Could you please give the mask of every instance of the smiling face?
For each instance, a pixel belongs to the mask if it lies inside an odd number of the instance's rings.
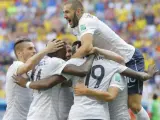
[[[72,4],[65,4],[63,8],[64,17],[68,22],[72,29],[73,28],[77,26],[78,26],[79,18],[78,20],[77,13],[76,14],[77,10],[74,10],[72,6]]]

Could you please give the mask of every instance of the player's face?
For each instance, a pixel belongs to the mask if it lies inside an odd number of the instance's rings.
[[[34,55],[35,55],[36,51],[34,44],[31,42],[27,42],[23,43],[24,45],[24,47],[22,51],[21,52],[21,56],[23,57],[24,61],[26,61],[31,57]]]
[[[72,5],[71,4],[67,4],[65,5],[64,5],[63,9],[64,17],[68,22],[71,28],[73,28],[77,26],[78,26],[79,19],[78,18],[75,10],[72,9]]]
[[[71,47],[72,46],[68,45],[66,47],[66,60],[69,60],[71,58],[72,52]]]

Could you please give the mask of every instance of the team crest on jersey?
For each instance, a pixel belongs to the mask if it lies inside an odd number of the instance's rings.
[[[115,77],[115,81],[120,82],[121,78],[122,77],[118,74],[116,74]]]
[[[85,25],[81,25],[80,28],[81,32],[82,31],[86,30],[86,26]]]

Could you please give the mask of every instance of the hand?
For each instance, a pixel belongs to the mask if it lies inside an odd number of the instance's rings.
[[[156,69],[156,65],[154,64],[155,65],[151,65],[148,67],[148,71],[145,73],[144,71],[143,76],[144,79],[142,80],[147,80],[151,78],[158,72],[160,71]]]
[[[63,48],[64,44],[65,43],[61,40],[54,40],[56,41],[52,41],[48,42],[48,43],[45,49],[47,52],[48,53],[56,52],[57,51]]]
[[[84,83],[77,83],[75,87],[74,88],[74,94],[77,96],[87,95],[87,90],[88,90],[87,86],[84,85]]]
[[[29,81],[27,79],[21,76],[13,75],[12,78],[13,78],[15,83],[22,87],[26,88],[26,83]]]
[[[149,77],[152,77],[158,72],[160,71],[158,70],[157,69],[155,64],[153,65],[149,65],[147,73],[151,76]]]

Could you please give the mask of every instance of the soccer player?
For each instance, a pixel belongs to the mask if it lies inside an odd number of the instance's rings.
[[[78,99],[78,97],[77,96],[74,100],[74,104],[72,107],[70,115],[70,119],[76,120],[87,119],[97,119],[95,118],[101,119],[105,119],[110,116],[105,114],[109,112],[105,112],[104,106],[102,106],[106,103],[104,101],[102,105],[102,103],[94,99],[86,97],[86,98],[82,99]],[[91,81],[91,85],[95,85],[93,84],[95,83],[98,90],[99,85],[101,89],[106,90],[108,85],[109,81],[104,80],[98,81],[99,79],[103,77],[109,79],[112,75],[115,72],[119,70],[117,69],[121,69],[117,67],[120,65],[116,63],[112,65],[112,62],[114,61],[105,62],[105,60],[104,58],[99,56],[100,57],[97,57],[94,63],[95,63],[93,69],[94,67],[92,74],[94,78],[90,78],[93,80],[89,80],[90,75],[87,76],[87,79],[86,84],[89,84]],[[42,80],[30,83],[29,87],[33,89],[41,89],[48,88],[54,85],[55,79],[54,75],[53,77],[46,80]],[[78,65],[85,61],[82,59],[70,59],[67,64],[74,64]],[[21,78],[13,77],[18,80],[16,82],[25,88],[26,82],[23,78],[19,77]],[[68,73],[69,68],[64,67],[63,72],[71,74],[70,71]],[[90,106],[90,107],[86,112],[86,109],[82,109],[84,108],[83,105],[86,106]],[[102,69],[105,67],[103,67],[105,65],[110,68],[114,68],[109,70],[107,69]],[[136,75],[138,73],[136,72],[137,73],[132,76],[136,76],[138,77],[142,76],[140,74]],[[98,108],[98,112],[93,112],[95,108]],[[105,75],[104,77],[104,72],[110,73]],[[97,77],[98,80],[94,79],[95,77],[96,75]],[[74,78],[74,80],[77,79],[77,80],[81,78]],[[81,114],[78,112],[82,112],[83,110],[83,114]],[[91,103],[95,103],[92,107],[92,104]],[[126,68],[124,65],[122,68]],[[128,73],[129,74],[127,69],[126,73]],[[74,106],[78,105],[78,107],[76,107]],[[99,78],[97,75],[100,75]],[[86,99],[86,102],[84,102],[85,100]],[[116,59],[117,61],[117,56]],[[102,65],[100,64],[103,64],[103,66]],[[132,69],[131,71],[133,72]],[[74,83],[76,83],[75,81]],[[75,109],[77,108],[77,110]],[[95,110],[97,111],[97,109]],[[98,61],[100,62],[97,62]],[[96,68],[97,67],[99,68]],[[101,70],[98,70],[99,69]],[[104,70],[106,71],[103,71]],[[82,108],[81,107],[82,105]],[[74,114],[75,113],[77,114]]]
[[[110,118],[112,120],[118,120],[116,119],[123,120],[130,120],[130,117],[128,111],[128,101],[127,84],[124,79],[120,74],[116,73],[115,73],[111,79],[110,82],[108,90],[104,91],[101,91],[88,88],[82,83],[77,84],[74,90],[75,95],[80,96],[84,95],[87,96],[94,97],[98,100],[108,102],[106,105],[106,109],[107,111],[109,106],[109,110]],[[108,108],[107,106],[108,105]]]
[[[27,38],[18,38],[14,45],[14,49],[17,59],[17,61],[14,61],[12,65],[9,68],[7,72],[6,79],[6,97],[7,107],[3,120],[26,120],[29,108],[32,98],[32,96],[31,91],[25,88],[23,88],[14,83],[13,77],[12,79],[13,74],[20,75],[24,74],[25,78],[26,76],[26,72],[34,68],[37,63],[47,54],[50,52],[54,52],[59,49],[60,49],[63,44],[61,41],[50,42],[48,46],[44,49],[36,54],[36,51],[34,46],[32,42]]]
[[[144,59],[142,55],[139,50],[128,44],[122,39],[112,30],[104,23],[97,18],[97,17],[92,15],[88,13],[84,13],[84,9],[82,3],[78,0],[68,0],[64,5],[63,9],[64,15],[64,17],[68,22],[70,26],[73,30],[73,32],[82,43],[82,45],[78,50],[72,57],[78,58],[77,57],[81,58],[85,56],[92,50],[93,46],[113,51],[118,54],[122,56],[125,60],[126,66],[134,70],[139,71],[144,71]],[[137,118],[137,120],[149,120],[149,117],[147,113],[141,105],[142,92],[143,88],[143,82],[144,81],[131,78],[128,78],[128,101],[129,107],[135,114]]]

